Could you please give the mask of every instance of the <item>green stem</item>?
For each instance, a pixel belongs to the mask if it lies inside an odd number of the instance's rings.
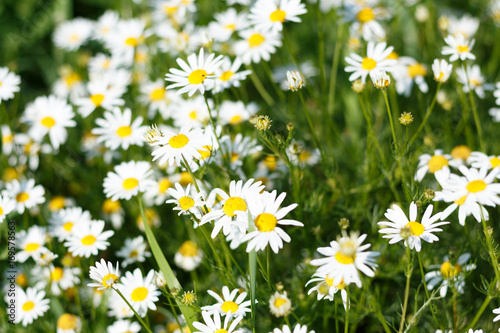
[[[464,331],[464,332],[468,332],[472,327],[474,327],[477,322],[488,305],[491,300],[492,300],[492,296],[488,295],[487,296],[480,308],[471,322],[466,328]]]
[[[264,87],[262,83],[252,67],[247,65],[247,69],[252,70],[252,72],[249,76],[258,92],[269,106],[273,106],[274,105],[274,101],[267,91]]]
[[[408,244],[406,247],[406,254],[408,262],[407,264],[406,275],[407,278],[406,283],[404,299],[402,315],[401,316],[400,327],[398,332],[401,333],[403,332],[406,314],[409,296],[410,282],[412,268],[411,263],[411,251]]]
[[[345,322],[344,333],[348,333],[349,329],[349,318],[350,306],[350,302],[348,286],[347,285],[345,289],[347,293],[347,302],[345,318]]]
[[[437,88],[432,101],[425,114],[424,118],[416,131],[411,138],[408,145],[408,149],[409,149],[420,133],[426,124],[429,117],[435,105],[437,98],[438,93],[442,84],[440,81],[437,86]]]
[[[120,291],[116,288],[111,287],[113,290],[117,292],[120,297],[124,300],[129,307],[134,313],[137,318],[143,326],[147,331],[147,332],[152,333],[151,329],[149,327],[143,320],[132,306],[129,302]]]
[[[337,77],[337,73],[340,54],[340,49],[342,45],[340,42],[341,37],[343,33],[344,25],[346,24],[341,23],[337,30],[337,34],[335,44],[334,56],[332,61],[332,65],[331,69],[329,86],[328,101],[328,114],[332,117],[334,112],[335,96]]]
[[[310,129],[312,135],[316,145],[320,151],[321,157],[323,161],[327,161],[325,159],[323,148],[323,147],[320,143],[316,133],[316,130],[313,125],[311,119],[309,111],[307,107],[301,90],[299,90],[299,94],[304,110]]]
[[[386,89],[382,89],[383,94],[387,110],[391,128],[393,138],[396,154],[397,157],[398,155],[398,146],[397,142],[395,129],[393,119],[392,114],[389,103],[387,94]]]
[[[484,143],[483,132],[477,109],[474,98],[473,94],[472,89],[469,89],[469,98],[473,113],[473,115],[478,135],[477,135],[479,138],[480,148],[482,152],[485,152],[485,147]]]
[[[427,284],[425,278],[424,270],[423,269],[423,265],[422,252],[417,252],[418,256],[419,265],[423,283],[424,288],[427,300],[430,300],[430,296],[427,288]],[[431,306],[431,313],[435,322],[438,327],[440,327],[439,323],[434,312],[434,309],[432,305]],[[443,333],[444,332],[444,328],[442,328]]]
[[[488,253],[491,259],[493,268],[495,273],[496,280],[499,281],[500,279],[500,274],[498,265],[498,261],[493,244],[490,233],[488,232],[488,228],[486,222],[483,215],[481,220],[482,220],[483,231],[485,235],[488,251]],[[481,216],[483,207],[481,205],[480,207],[481,211]]]

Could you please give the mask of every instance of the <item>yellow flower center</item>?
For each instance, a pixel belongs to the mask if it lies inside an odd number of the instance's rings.
[[[232,301],[225,301],[222,305],[221,307],[223,312],[228,313],[230,310],[233,315],[239,308],[238,304]]]
[[[346,286],[343,279],[342,279],[340,283],[336,286],[336,288],[341,290],[345,288]]]
[[[224,25],[224,29],[228,29],[229,30],[234,31],[236,27],[235,24],[229,24],[225,26]]]
[[[333,277],[331,280],[328,276],[325,278],[325,283],[330,287],[334,286],[333,285],[333,279],[334,281]]]
[[[340,251],[335,254],[335,259],[340,263],[345,265],[354,263],[355,259],[355,255],[351,256],[346,255],[342,254]]]
[[[258,33],[254,33],[256,34],[252,34],[248,40],[248,41],[250,48],[252,48],[260,46],[265,40],[264,36]]]
[[[222,81],[226,81],[230,80],[230,78],[235,74],[231,71],[226,71],[220,75],[219,79]]]
[[[64,230],[69,232],[71,231],[74,224],[73,222],[66,222],[65,224],[64,222],[63,228]]]
[[[92,235],[87,235],[81,239],[81,243],[86,246],[89,246],[95,243],[96,239],[97,238]]]
[[[226,216],[231,217],[235,216],[235,211],[246,211],[247,209],[247,205],[244,199],[243,199],[239,197],[231,197],[224,203],[223,210]]]
[[[162,178],[159,182],[159,193],[162,194],[170,188],[172,184],[168,178]]]
[[[123,181],[123,185],[122,185],[124,190],[131,190],[138,186],[139,183],[137,179],[135,178],[128,178]]]
[[[453,268],[451,264],[448,260],[441,265],[441,266],[440,270],[444,278],[449,279],[454,277],[459,273],[462,271],[461,266],[456,263],[454,267]]]
[[[110,273],[103,277],[102,281],[102,285],[107,288],[108,288],[118,280],[118,276],[114,274]],[[111,284],[110,286],[107,282],[109,281],[112,280]]]
[[[357,13],[357,18],[361,23],[365,23],[375,19],[375,15],[372,9],[370,8],[364,8]]]
[[[22,192],[16,195],[16,201],[19,202],[24,202],[30,198],[29,194],[25,192]]]
[[[125,44],[130,46],[135,47],[138,45],[138,39],[133,37],[130,37],[125,40]]]
[[[179,180],[179,184],[183,186],[187,186],[188,184],[192,184],[193,182],[193,181],[189,173],[190,172],[184,171],[182,172],[181,173],[181,179]]]
[[[195,201],[191,198],[187,196],[186,196],[179,198],[179,205],[182,210],[187,210],[193,207],[195,203]]]
[[[476,193],[484,190],[487,186],[487,184],[482,180],[476,180],[468,183],[467,187],[466,187],[469,192]]]
[[[131,135],[132,131],[131,127],[129,126],[121,126],[116,130],[116,134],[122,138],[126,137]]]
[[[27,274],[22,273],[18,275],[16,281],[17,284],[22,287],[26,287],[28,284]]]
[[[213,333],[228,333],[228,331],[226,329],[222,328],[217,330]]]
[[[279,9],[276,10],[270,14],[270,20],[274,22],[284,22],[286,17],[286,12],[283,11]]]
[[[197,69],[199,70],[194,70],[188,77],[188,81],[189,83],[194,85],[203,83],[205,79],[208,74],[205,70],[201,69]]]
[[[137,288],[136,288],[132,291],[131,296],[132,301],[137,302],[139,302],[145,300],[148,294],[148,289],[144,287],[139,287]]]
[[[138,250],[134,250],[130,252],[129,256],[130,258],[134,258],[138,256]]]
[[[287,303],[287,300],[282,298],[277,298],[274,303],[274,306],[278,308]]]
[[[423,65],[419,63],[414,63],[416,64],[409,65],[408,68],[408,75],[412,78],[414,78],[418,76],[424,76],[427,74],[427,70],[426,69]]]
[[[81,77],[76,73],[72,73],[64,77],[64,81],[69,88],[70,88],[76,83],[81,81]]]
[[[451,152],[451,156],[455,159],[461,159],[464,161],[466,161],[471,154],[471,149],[468,147],[464,145],[461,145],[454,147]],[[500,159],[499,162],[500,164]]]
[[[234,125],[242,122],[243,119],[241,115],[237,115],[233,116],[230,120],[230,124]]]
[[[194,242],[187,240],[189,241],[185,241],[181,246],[178,251],[182,256],[187,257],[194,257],[198,255],[198,247]]]
[[[104,99],[104,95],[102,94],[94,94],[90,96],[90,98],[93,103],[96,107],[100,106]]]
[[[369,71],[374,69],[375,68],[377,64],[376,61],[371,58],[369,58],[365,57],[362,61],[361,65],[362,67],[362,69]]]
[[[399,57],[398,53],[394,51],[392,51],[387,57],[386,59],[392,59],[397,60]]]
[[[499,166],[500,164],[500,159],[498,157],[494,157],[490,159],[490,162],[492,166],[492,168],[495,168]]]
[[[239,156],[239,154],[237,153],[232,153],[231,156],[231,163],[233,163],[238,160]]]
[[[274,230],[277,224],[277,218],[273,215],[269,213],[261,213],[256,217],[254,222],[257,229],[261,232],[268,232]]]
[[[106,199],[104,203],[103,204],[102,209],[105,214],[110,214],[116,212],[121,208],[121,203],[120,205],[119,201],[113,201],[110,199]]]
[[[211,156],[212,148],[212,146],[202,146],[207,150],[199,150],[197,151],[201,154],[201,158],[199,159],[206,159]]]
[[[35,304],[31,301],[26,301],[28,302],[24,303],[22,307],[23,311],[27,312],[32,310],[34,308]]]
[[[77,328],[78,324],[78,317],[75,317],[77,316],[66,313],[62,315],[58,318],[57,324],[57,328],[63,330],[74,330]]]
[[[150,99],[153,101],[159,101],[163,99],[165,95],[165,89],[163,88],[159,88],[154,90],[150,93]]]
[[[448,159],[441,155],[435,155],[429,160],[428,165],[429,171],[430,173],[434,173],[437,171],[441,170],[444,166],[448,166],[449,164]]]
[[[456,50],[460,53],[467,52],[469,49],[467,45],[460,45],[456,47]]]
[[[411,231],[412,235],[419,236],[425,231],[425,229],[423,225],[421,223],[413,221],[411,221],[405,226],[408,227]]]
[[[30,243],[25,246],[25,251],[30,252],[36,251],[40,246],[40,244],[36,243]]]
[[[197,111],[195,110],[191,111],[189,114],[189,118],[195,120],[197,119]]]
[[[455,203],[460,206],[461,205],[463,205],[466,199],[467,195],[464,196],[454,201],[454,203]]]
[[[168,142],[171,147],[177,149],[184,148],[182,147],[186,146],[189,141],[189,139],[186,135],[182,134],[177,134],[179,135],[172,136],[169,140],[169,142]]]
[[[58,281],[63,277],[64,273],[63,269],[60,267],[56,267],[52,270],[51,275],[51,279],[55,281]]]
[[[0,207],[0,217],[2,215],[4,211],[2,207]]]
[[[52,198],[49,203],[49,210],[52,211],[56,211],[61,209],[65,207],[65,198],[62,196],[57,196],[53,198]]]

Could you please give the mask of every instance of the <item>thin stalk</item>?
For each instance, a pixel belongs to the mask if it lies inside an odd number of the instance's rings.
[[[316,131],[312,123],[309,111],[307,107],[301,90],[299,90],[299,94],[304,110],[310,129],[312,135],[316,145],[320,152],[322,160],[326,162],[324,154],[323,147],[320,143],[316,133]]]
[[[166,294],[166,297],[167,299],[172,312],[179,327],[180,329],[182,326],[178,317],[177,312],[175,309],[175,308],[171,299],[171,297],[169,293],[165,287],[162,287],[162,291]]]
[[[386,89],[382,89],[382,91],[384,98],[387,110],[391,128],[394,144],[395,146],[396,156],[398,156],[398,146],[397,142],[395,129],[393,119],[392,114],[389,103],[387,94]]]
[[[466,328],[464,331],[464,332],[468,332],[472,327],[474,327],[477,322],[488,305],[491,300],[492,300],[492,296],[488,295],[487,296],[480,308],[471,322]]]
[[[424,288],[427,300],[430,300],[430,296],[427,287],[427,285],[423,268],[422,252],[418,252],[418,257],[419,265],[423,283]],[[437,326],[441,328],[441,327],[439,323],[434,312],[434,309],[431,305],[431,313],[435,322]],[[444,328],[442,328],[443,333],[444,332]]]
[[[247,66],[247,69],[252,70],[252,73],[249,75],[252,82],[257,90],[261,96],[269,106],[273,106],[274,105],[274,101],[267,91],[264,87],[252,66]]]
[[[406,254],[408,262],[407,264],[406,277],[407,277],[405,291],[403,307],[402,315],[401,316],[400,327],[398,332],[401,333],[403,332],[406,314],[408,302],[410,285],[410,281],[412,268],[411,257],[411,251],[408,244],[408,246],[406,246]]]
[[[268,246],[266,250],[267,252],[266,256],[267,256],[267,268],[268,286],[270,290],[271,288],[270,269],[271,254],[270,253],[270,247]]]
[[[479,116],[475,102],[475,101],[472,90],[470,88],[469,90],[469,98],[472,109],[474,119],[476,127],[478,134],[480,146],[481,151],[485,151],[485,146],[484,142],[482,126],[480,121]]]
[[[348,333],[349,329],[349,318],[350,306],[350,302],[348,286],[347,285],[345,289],[347,293],[347,304],[345,318],[345,322],[344,333]]]
[[[143,326],[147,331],[147,332],[152,333],[151,329],[149,327],[138,314],[136,311],[129,302],[120,291],[116,288],[111,287],[113,290],[117,292],[120,297],[124,300],[129,307],[134,313],[137,318]]]
[[[335,318],[335,323],[336,333],[339,333],[339,322],[337,312],[338,314],[338,298],[336,297],[334,297],[334,304],[335,310],[334,308]],[[325,319],[327,316],[325,315],[323,322],[323,332],[326,332],[327,330],[327,320]],[[325,312],[326,314],[328,308],[325,304]]]
[[[331,70],[330,75],[329,89],[328,98],[328,114],[333,117],[334,110],[337,75],[340,52],[341,45],[340,40],[343,34],[344,24],[345,23],[341,23],[337,30],[337,34],[335,42],[335,46],[334,55],[332,62]]]
[[[408,149],[409,149],[426,124],[429,117],[435,105],[437,98],[438,93],[442,84],[443,83],[439,82],[436,89],[433,99],[425,114],[424,118],[419,126],[416,131],[411,138],[408,145]]]
[[[499,281],[500,279],[500,274],[498,266],[498,261],[493,244],[490,233],[489,234],[488,229],[484,216],[482,216],[482,221],[483,231],[485,235],[488,251],[488,253],[491,259],[493,268],[495,273],[496,280]],[[483,215],[482,213],[482,206],[480,206],[481,211],[481,215]]]

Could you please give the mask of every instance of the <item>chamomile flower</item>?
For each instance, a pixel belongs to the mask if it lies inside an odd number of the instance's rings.
[[[202,311],[202,316],[205,323],[197,322],[193,322],[193,326],[197,329],[194,333],[208,333],[223,332],[232,333],[236,327],[240,322],[243,318],[243,316],[231,317],[233,316],[227,316],[222,324],[219,312],[214,312],[212,317],[208,312]]]
[[[16,254],[16,258],[18,262],[22,263],[26,261],[29,257],[36,258],[42,251],[47,250],[44,246],[46,242],[46,232],[44,228],[34,225],[26,231],[24,230],[20,231],[17,235],[16,245],[19,250]]]
[[[123,258],[122,265],[124,268],[130,264],[137,262],[145,262],[146,258],[151,256],[151,253],[148,251],[146,251],[147,245],[144,240],[143,236],[139,236],[135,238],[125,238],[123,247],[116,253],[117,257]]]
[[[139,333],[141,330],[141,325],[136,322],[132,322],[129,320],[118,320],[111,325],[107,327],[107,332],[110,333]]]
[[[239,31],[246,28],[249,24],[246,13],[238,13],[235,8],[230,7],[224,12],[214,14],[215,21],[209,22],[208,29],[209,33],[216,41],[221,42],[225,42],[229,40],[231,36],[235,31]]]
[[[439,238],[433,234],[443,230],[438,227],[450,223],[446,221],[442,222],[438,222],[442,213],[438,213],[433,216],[431,216],[433,208],[432,204],[428,206],[420,222],[417,222],[417,206],[414,201],[410,205],[409,219],[398,205],[394,204],[391,209],[388,209],[384,216],[390,221],[382,221],[378,222],[379,226],[386,227],[379,230],[380,233],[385,235],[381,237],[390,239],[389,244],[393,244],[403,240],[405,245],[411,249],[415,248],[416,252],[421,252],[421,240],[431,243],[439,240]]]
[[[500,156],[494,155],[489,156],[483,153],[478,151],[475,151],[470,153],[470,155],[467,160],[467,164],[468,162],[473,168],[480,169],[484,167],[488,169],[492,169],[497,167],[500,166]]]
[[[174,121],[174,126],[180,128],[184,127],[197,128],[203,128],[207,125],[210,120],[210,116],[205,100],[202,95],[198,95],[194,97],[186,100],[179,98],[178,102],[170,107],[170,112],[172,113],[172,117]],[[207,99],[211,109],[215,108],[212,99]],[[168,92],[172,93],[171,91]]]
[[[67,127],[75,127],[77,123],[73,119],[75,115],[72,110],[71,106],[64,100],[52,95],[46,97],[45,96],[39,97],[32,103],[28,105],[21,120],[30,126],[28,133],[34,140],[40,142],[47,135],[49,136],[52,146],[56,149],[67,140]]]
[[[82,322],[81,324],[81,319],[75,315],[70,314],[68,313],[64,313],[58,318],[57,323],[57,333],[79,333],[81,330]]]
[[[467,263],[471,257],[470,253],[461,254],[456,261],[452,262],[448,256],[445,256],[442,265],[432,266],[430,267],[438,270],[426,273],[424,277],[427,282],[427,289],[431,290],[440,285],[440,297],[445,297],[447,293],[448,288],[452,283],[459,294],[463,294],[465,285],[465,274],[475,269],[476,265]]]
[[[442,83],[446,82],[449,78],[451,74],[453,67],[453,65],[448,63],[446,60],[442,59],[435,59],[432,65],[433,75],[434,73],[434,79],[438,82]]]
[[[92,33],[92,23],[89,19],[77,18],[70,21],[64,22],[57,27],[54,33],[53,40],[55,45],[60,48],[68,51],[72,51],[76,50],[84,43],[89,39]]]
[[[243,63],[249,65],[251,62],[258,63],[262,60],[269,61],[272,54],[276,52],[276,49],[282,45],[281,36],[279,33],[271,31],[264,32],[254,28],[250,28],[240,32],[239,35],[243,40],[239,40],[235,42],[234,47],[235,54],[240,58]]]
[[[3,194],[5,195],[0,195],[0,225],[5,220],[6,216],[12,212],[16,207],[16,202],[8,195]]]
[[[60,242],[61,242],[69,238],[72,233],[73,226],[82,222],[90,222],[92,218],[89,211],[84,210],[80,207],[69,207],[58,211],[51,214],[49,221],[49,234],[54,237],[57,237]]]
[[[474,45],[475,41],[474,39],[470,40],[466,39],[463,34],[458,34],[457,36],[449,35],[445,38],[445,41],[448,45],[442,48],[441,54],[446,55],[450,55],[449,61],[453,62],[459,59],[463,61],[467,59],[475,60],[475,55],[470,52]]]
[[[19,76],[14,73],[9,71],[7,67],[0,67],[0,105],[4,100],[8,100],[13,98],[15,92],[19,92],[20,90],[19,86],[21,81]]]
[[[205,90],[209,90],[209,82],[214,79],[213,74],[220,65],[221,60],[223,56],[221,54],[215,58],[215,54],[210,54],[206,59],[204,55],[204,49],[201,47],[198,57],[194,53],[187,57],[188,63],[178,57],[177,62],[182,70],[174,68],[170,68],[170,74],[166,74],[166,81],[170,81],[175,83],[168,85],[166,89],[182,88],[177,91],[177,94],[181,94],[187,92],[190,97],[197,91],[204,95]]]
[[[108,198],[103,202],[102,207],[102,211],[103,219],[110,221],[115,229],[120,229],[124,221],[124,217],[125,213],[119,201],[114,201]]]
[[[481,98],[485,98],[485,90],[493,90],[493,85],[485,83],[485,79],[481,72],[479,65],[476,64],[472,66],[468,65],[466,70],[463,68],[457,68],[456,72],[458,77],[457,76],[457,81],[463,85],[463,92],[468,93],[471,89]]]
[[[386,39],[386,32],[378,20],[384,20],[390,17],[388,10],[382,7],[375,7],[376,3],[366,3],[361,6],[357,5],[353,6],[347,6],[347,17],[350,21],[354,21],[350,29],[351,33],[362,36],[365,41],[377,42]]]
[[[198,218],[202,218],[201,217],[202,206],[204,205],[203,195],[201,192],[197,192],[193,186],[192,188],[190,183],[187,186],[185,190],[179,183],[175,183],[175,189],[170,187],[167,191],[174,199],[167,200],[166,203],[173,203],[177,205],[172,210],[179,210],[179,215],[184,214],[188,215],[193,214]]]
[[[10,155],[14,147],[14,137],[11,128],[7,125],[2,125],[0,126],[1,136],[1,145],[2,153],[6,155]]]
[[[424,177],[427,173],[432,173],[440,183],[447,179],[450,175],[449,161],[453,158],[448,154],[443,154],[443,150],[435,150],[433,155],[428,154],[424,154],[419,157],[419,162],[417,171],[414,178],[416,181],[420,182]]]
[[[121,278],[121,282],[118,286],[119,289],[141,317],[144,317],[149,309],[156,310],[155,302],[159,300],[158,296],[162,293],[157,288],[153,282],[155,271],[151,269],[145,277],[143,277],[141,270],[137,268],[132,272],[126,272],[124,276]]]
[[[321,274],[326,274],[329,278],[333,279],[333,285],[339,285],[342,281],[347,285],[354,283],[360,288],[362,285],[359,275],[359,271],[370,277],[374,276],[374,270],[378,265],[374,262],[380,253],[372,251],[366,251],[372,244],[361,245],[367,236],[366,234],[359,236],[355,231],[348,236],[345,232],[337,241],[332,241],[329,247],[322,247],[318,248],[318,252],[327,257],[318,259],[311,260],[310,264],[314,266],[319,266],[316,273]]]
[[[180,99],[178,95],[166,90],[164,86],[164,80],[160,79],[154,81],[141,84],[141,94],[140,99],[144,104],[148,104],[148,118],[151,119],[159,112],[161,116],[165,119],[169,118],[171,115],[170,108],[176,104]]]
[[[476,33],[479,26],[479,19],[466,14],[460,18],[458,18],[451,16],[448,19],[448,34],[455,36],[462,35],[467,39],[472,38]]]
[[[260,251],[269,245],[276,254],[283,246],[283,241],[290,242],[292,238],[278,225],[283,225],[304,226],[301,222],[289,219],[283,219],[287,214],[299,205],[294,204],[281,208],[280,207],[286,196],[286,193],[282,193],[277,197],[277,192],[275,190],[271,192],[265,192],[249,202],[249,217],[251,216],[256,230],[250,232],[243,237],[242,241],[249,241],[246,249],[247,253],[253,250]]]
[[[414,81],[417,86],[421,92],[426,93],[428,92],[428,86],[424,79],[427,73],[427,68],[425,65],[418,62],[413,58],[409,57],[398,57],[398,66],[401,66],[401,70],[394,71],[393,75],[395,76],[396,82],[396,88],[398,93],[403,95],[409,98],[412,88]]]
[[[23,289],[19,288],[16,292],[17,293],[17,298],[16,303],[18,304],[16,316],[15,323],[21,323],[24,327],[32,323],[36,319],[44,314],[50,308],[49,304],[50,300],[45,298],[45,291],[34,288],[27,288],[26,293]]]
[[[54,84],[52,89],[55,95],[60,98],[67,99],[68,97],[71,101],[75,101],[78,98],[82,97],[85,93],[85,86],[82,81],[82,77],[75,71],[69,66],[62,66],[59,71],[60,77]]]
[[[317,273],[313,275],[313,278],[306,283],[306,286],[312,283],[316,283],[317,284],[308,291],[308,295],[316,291],[317,293],[317,300],[327,299],[333,302],[334,296],[338,291],[340,291],[343,304],[346,310],[349,305],[347,292],[345,289],[346,285],[342,282],[337,285],[333,285],[333,280],[326,275],[318,274]]]
[[[220,196],[223,200],[221,209],[214,209],[202,217],[200,225],[204,224],[210,221],[215,221],[213,230],[210,237],[215,238],[222,228],[225,235],[229,233],[233,218],[240,214],[245,216],[243,223],[238,223],[241,229],[245,230],[248,226],[248,220],[247,216],[248,208],[248,202],[255,199],[264,188],[261,184],[261,182],[256,182],[252,179],[250,179],[243,184],[243,180],[235,181],[231,181],[229,188],[229,194],[218,188],[213,191]]]
[[[230,292],[228,287],[224,286],[222,289],[222,297],[216,293],[210,290],[206,291],[217,300],[217,304],[202,307],[202,311],[206,311],[210,314],[217,312],[224,317],[226,315],[231,316],[244,316],[252,310],[249,308],[251,301],[249,300],[245,301],[247,294],[246,292],[243,292],[238,295],[240,289],[235,289]]]
[[[130,19],[128,20],[121,20],[111,31],[105,40],[105,43],[108,49],[114,54],[118,54],[124,57],[127,62],[132,63],[135,50],[139,45],[143,44],[145,38],[144,33],[146,23],[138,19]]]
[[[308,331],[308,329],[306,325],[296,324],[294,327],[293,332],[292,331],[288,325],[283,325],[282,329],[276,328],[271,332],[270,333],[315,333],[315,331],[314,330]]]
[[[241,101],[236,101],[236,102],[225,100],[220,105],[218,118],[221,125],[229,124],[234,126],[242,123],[248,120],[252,116],[257,113],[259,109],[258,105],[254,103],[250,103],[246,105]]]
[[[75,104],[79,107],[78,111],[84,118],[90,115],[97,107],[101,107],[105,109],[110,110],[117,106],[124,105],[124,100],[120,98],[123,93],[122,91],[115,89],[111,89],[106,81],[102,80],[103,81],[92,81],[88,83],[87,88],[89,92],[89,96],[80,98],[75,100]]]
[[[188,240],[183,243],[175,254],[174,259],[175,264],[179,267],[186,271],[191,271],[199,266],[203,259],[203,252],[199,246],[195,243]]]
[[[20,182],[16,179],[12,180],[12,181],[5,184],[6,189],[2,193],[3,196],[9,196],[13,198],[16,202],[16,209],[19,214],[23,214],[26,209],[32,209],[45,202],[45,198],[44,196],[45,192],[44,188],[40,185],[35,185],[35,180],[31,179]]]
[[[374,42],[369,42],[367,46],[367,57],[362,57],[355,53],[351,53],[350,56],[345,58],[345,61],[350,65],[345,68],[345,72],[352,72],[349,78],[349,81],[354,81],[360,78],[364,84],[368,75],[378,71],[391,71],[392,67],[397,64],[396,60],[388,58],[393,50],[392,46],[388,47],[385,42],[375,44]]]
[[[88,287],[97,288],[97,290],[102,290],[107,289],[113,286],[113,284],[117,282],[120,276],[119,269],[119,262],[116,263],[116,268],[114,268],[111,262],[101,259],[100,262],[95,262],[95,266],[90,266],[89,278],[97,282],[87,284]]]
[[[73,226],[72,234],[66,241],[64,244],[72,254],[74,256],[84,257],[88,258],[91,255],[97,255],[100,250],[105,250],[110,244],[107,240],[115,233],[112,230],[104,231],[105,221],[95,221],[78,223],[80,224]]]
[[[283,317],[289,315],[291,312],[291,308],[292,304],[290,299],[288,298],[286,290],[282,293],[281,293],[277,291],[270,297],[269,302],[269,306],[271,314],[272,314],[276,317]]]
[[[112,31],[117,25],[119,21],[119,12],[107,10],[105,13],[98,18],[95,24],[93,34],[93,38],[94,38],[103,42],[107,39]]]
[[[119,165],[115,167],[113,172],[108,172],[107,176],[104,180],[103,185],[105,195],[112,200],[123,199],[128,200],[133,196],[137,195],[140,192],[145,192],[149,187],[154,185],[154,181],[150,177],[152,174],[151,166],[149,162],[143,161],[131,161],[129,162],[123,162]]]
[[[265,0],[259,0],[250,8],[250,13],[248,17],[250,21],[258,30],[265,31],[281,31],[283,28],[284,21],[301,22],[301,20],[298,16],[306,13],[307,11],[306,6],[299,0],[273,0],[269,1]]]
[[[471,149],[468,146],[464,145],[457,145],[452,149],[451,153],[452,159],[453,157],[452,164],[451,162],[449,163],[455,167],[459,167],[457,166],[467,163],[472,153]],[[500,163],[500,158],[499,160],[499,165]]]
[[[117,106],[111,111],[106,111],[103,118],[96,119],[96,125],[99,126],[91,130],[92,134],[98,135],[97,142],[104,142],[105,146],[113,150],[114,150],[120,147],[125,150],[129,148],[130,145],[135,145],[142,146],[144,142],[143,137],[147,129],[147,126],[142,126],[143,118],[140,116],[132,120],[132,112],[128,107],[122,112]]]
[[[240,82],[246,79],[248,75],[250,75],[252,71],[248,70],[239,71],[242,64],[241,59],[237,57],[232,63],[229,57],[224,57],[221,62],[220,67],[216,70],[215,75],[215,80],[209,82],[214,85],[213,93],[217,93],[234,86],[235,87],[240,87]]]
[[[62,292],[79,284],[81,280],[77,277],[80,275],[80,268],[76,267],[63,267],[53,266],[52,264],[47,267],[43,268],[41,273],[49,284],[49,286],[52,295],[59,296]]]
[[[221,150],[224,154],[219,156],[219,164],[225,164],[229,160],[231,169],[237,171],[237,172],[241,178],[245,178],[243,173],[241,172],[241,168],[243,164],[243,160],[248,156],[250,156],[262,150],[262,146],[258,145],[257,140],[254,139],[248,136],[243,136],[240,132],[233,138],[228,135],[224,136],[219,140],[222,147]]]

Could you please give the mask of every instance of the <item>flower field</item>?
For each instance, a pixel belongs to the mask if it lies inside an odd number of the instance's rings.
[[[0,4],[0,166],[0,229],[1,289],[0,332],[63,333],[199,333],[460,332],[475,333],[500,331],[500,231],[500,149],[496,139],[500,125],[500,1],[356,0],[97,0],[5,1]]]

